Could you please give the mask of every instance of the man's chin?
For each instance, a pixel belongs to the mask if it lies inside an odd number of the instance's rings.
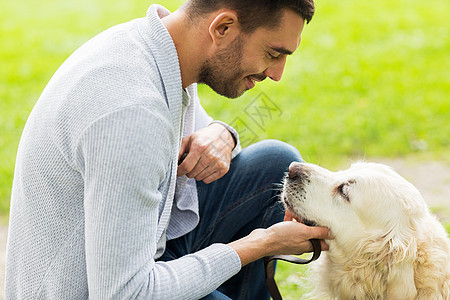
[[[213,91],[220,95],[230,99],[234,99],[238,98],[244,94],[248,89],[244,88],[242,91],[236,90],[238,89],[233,90],[225,88],[218,88],[207,84]]]
[[[235,99],[240,97],[248,90],[246,89],[245,89],[239,93],[234,94],[230,95],[226,95],[224,93],[222,96],[226,97],[230,99]]]
[[[235,99],[240,97],[248,90],[246,89],[244,90],[238,94],[238,93],[230,95],[231,94],[221,94],[221,95],[230,99]]]

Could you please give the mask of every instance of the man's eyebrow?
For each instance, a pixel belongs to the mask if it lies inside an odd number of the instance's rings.
[[[270,46],[271,49],[285,55],[292,55],[293,53],[293,52],[284,48],[280,47],[276,47]]]

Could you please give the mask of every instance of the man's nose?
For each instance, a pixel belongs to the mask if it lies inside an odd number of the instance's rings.
[[[278,60],[271,65],[265,70],[264,74],[268,77],[275,81],[280,81],[283,73],[286,62],[286,56],[284,56]]]

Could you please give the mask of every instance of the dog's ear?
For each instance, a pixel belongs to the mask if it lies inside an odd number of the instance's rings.
[[[391,263],[400,263],[406,260],[410,260],[414,261],[417,254],[417,242],[414,233],[414,226],[411,221],[406,221],[405,219],[405,223],[409,223],[408,226],[403,226],[400,222],[393,228],[390,231],[384,238],[388,243],[389,255],[393,261]]]
[[[388,299],[413,299],[416,292],[414,277],[414,270],[413,266],[417,253],[417,243],[413,235],[405,232],[401,233],[394,228],[385,235],[380,235],[376,233],[370,238],[364,240],[357,244],[355,248],[357,252],[354,256],[353,263],[358,267],[356,269],[364,270],[373,274],[370,285],[369,290],[388,291],[389,295]]]
[[[401,233],[394,229],[387,234],[382,236],[375,236],[364,241],[356,245],[357,256],[360,257],[368,262],[381,261],[385,262],[385,266],[389,268],[391,265],[400,263],[403,261],[409,260],[414,261],[417,255],[417,244],[416,240],[412,234],[405,234],[405,232]]]
[[[388,283],[388,299],[412,299],[416,296],[417,292],[414,279],[414,262],[417,256],[417,242],[412,232],[412,228],[405,228],[402,230],[393,230],[388,238],[388,247],[389,249],[388,254],[389,274],[387,279]]]
[[[417,292],[414,279],[414,267],[412,261],[403,262],[394,264],[392,264],[387,280],[388,282],[387,299],[415,299]]]

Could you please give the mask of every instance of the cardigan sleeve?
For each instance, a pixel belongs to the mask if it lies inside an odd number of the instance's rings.
[[[164,196],[164,182],[169,181],[172,150],[170,125],[166,121],[143,107],[134,106],[109,113],[97,120],[86,129],[80,138],[78,146],[78,160],[84,176],[85,238],[87,276],[90,299],[195,299],[207,295],[240,270],[240,259],[232,248],[223,244],[217,244],[172,262],[155,262],[154,256],[157,250],[159,222],[159,212]]]

